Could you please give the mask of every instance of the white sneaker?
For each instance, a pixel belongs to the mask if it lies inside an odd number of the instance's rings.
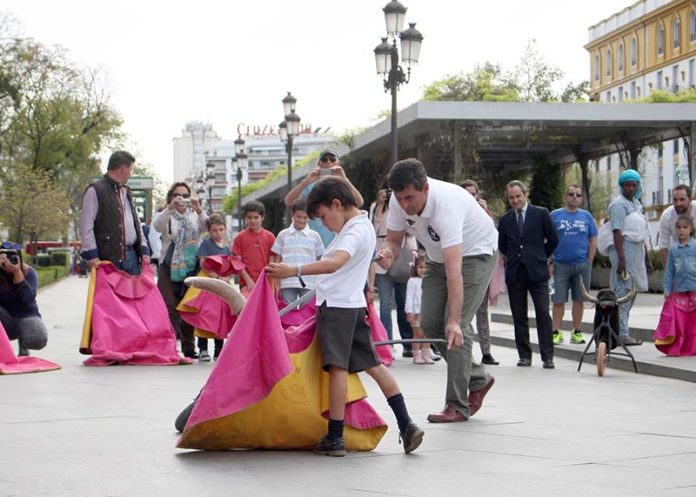
[[[199,362],[210,362],[211,360],[211,358],[208,352],[209,351],[201,351],[198,358]]]

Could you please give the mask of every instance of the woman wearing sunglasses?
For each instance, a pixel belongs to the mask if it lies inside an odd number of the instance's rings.
[[[195,275],[198,270],[198,259],[196,255],[202,233],[207,232],[207,224],[208,217],[201,207],[199,200],[191,196],[191,188],[185,182],[177,182],[172,185],[167,194],[167,205],[153,223],[154,229],[161,234],[161,258],[158,269],[158,286],[167,306],[171,323],[181,342],[181,350],[185,357],[196,358],[193,326],[180,319],[176,308],[187,289],[183,281],[187,276]]]
[[[38,287],[38,277],[36,271],[22,261],[20,247],[5,241],[0,249],[0,320],[10,340],[18,339],[19,347],[18,355],[23,356],[29,355],[29,349],[36,350],[44,348],[47,342],[47,329],[41,318],[36,300],[36,295]]]
[[[340,159],[337,153],[329,148],[321,152],[316,168],[304,177],[286,196],[284,200],[286,206],[291,207],[297,199],[301,197],[307,199],[315,184],[319,180],[323,177],[330,176],[340,176],[347,182],[356,200],[359,208],[363,205],[364,201],[361,195],[348,179],[341,165]],[[325,247],[332,241],[336,234],[326,228],[319,219],[309,219],[309,227],[313,230],[318,232]]]

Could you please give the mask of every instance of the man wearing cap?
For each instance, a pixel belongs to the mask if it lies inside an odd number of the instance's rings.
[[[307,199],[317,180],[324,176],[339,176],[346,180],[357,202],[358,207],[363,206],[364,200],[358,191],[347,178],[345,172],[341,166],[339,155],[334,150],[326,149],[321,152],[316,168],[304,177],[302,181],[295,186],[285,197],[284,201],[286,206],[291,207],[297,199],[301,197]],[[336,234],[325,228],[320,219],[309,219],[309,227],[313,230],[319,233],[325,248],[333,239]]]

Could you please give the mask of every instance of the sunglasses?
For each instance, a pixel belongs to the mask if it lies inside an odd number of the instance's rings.
[[[576,197],[578,198],[582,197],[582,193],[568,192],[567,195],[572,197]]]
[[[190,198],[191,195],[188,193],[177,193],[175,192],[174,196],[181,196],[183,198]]]
[[[337,160],[338,159],[334,156],[325,156],[321,158],[320,161],[325,163],[331,161],[329,162],[335,163]]]

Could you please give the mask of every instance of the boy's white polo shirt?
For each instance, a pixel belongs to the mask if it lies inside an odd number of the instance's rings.
[[[461,245],[463,257],[476,255],[493,254],[497,249],[498,233],[491,218],[468,191],[456,185],[427,177],[429,189],[425,206],[421,215],[408,216],[399,205],[394,195],[391,197],[387,222],[388,230],[405,231],[409,234],[414,235],[425,248],[428,256],[433,262],[444,263],[443,250],[456,245]]]
[[[363,291],[366,283],[369,267],[374,253],[376,242],[375,229],[365,213],[350,219],[327,247],[322,259],[330,257],[334,253],[339,250],[349,253],[351,257],[345,264],[334,273],[318,275],[316,282],[316,303],[319,307],[325,300],[328,307],[349,308],[362,308],[367,306]]]

